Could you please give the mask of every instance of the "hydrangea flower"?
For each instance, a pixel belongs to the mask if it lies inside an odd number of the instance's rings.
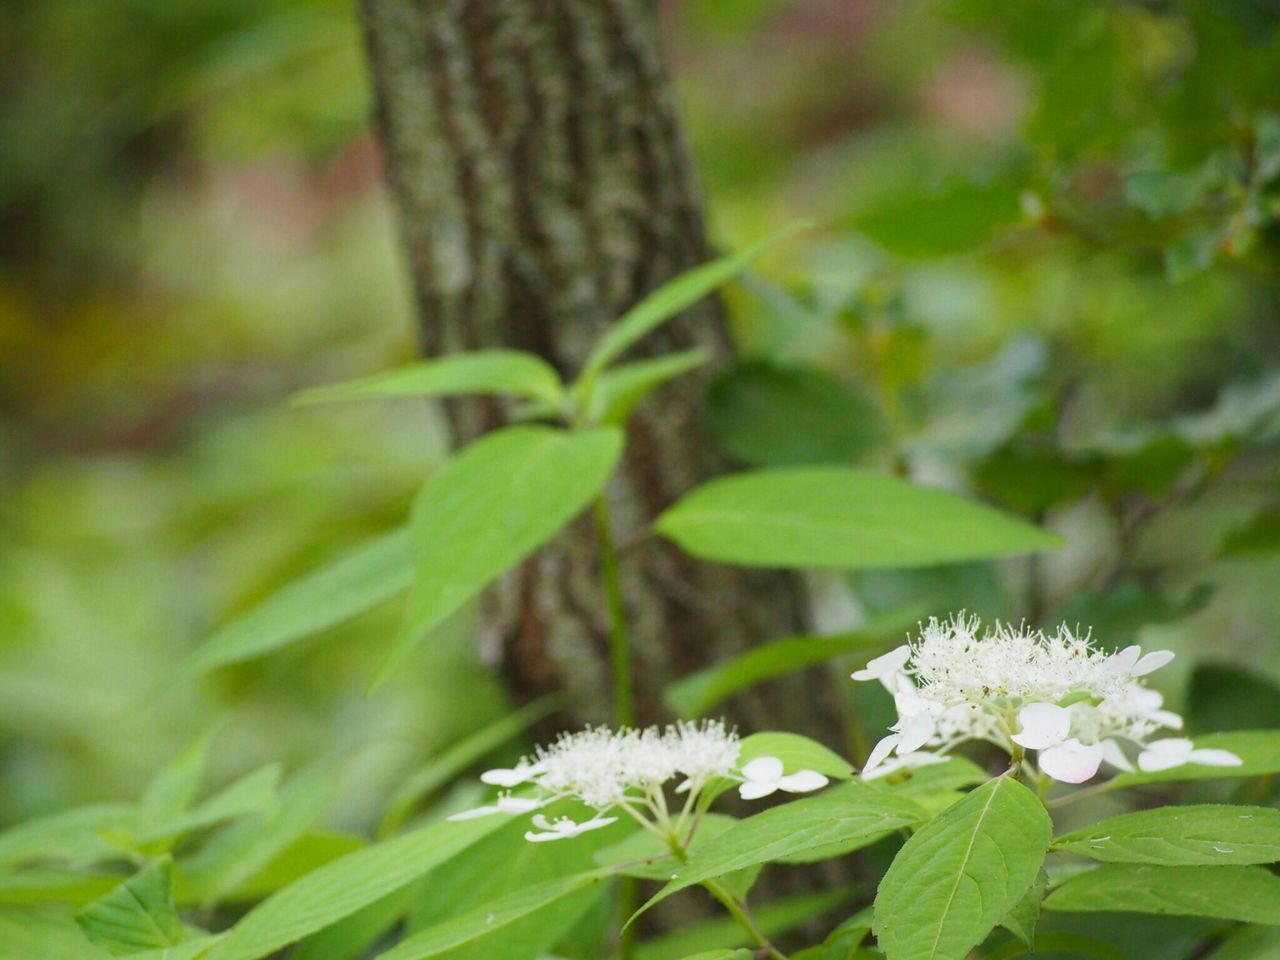
[[[740,739],[720,721],[682,722],[669,727],[619,730],[598,727],[564,735],[512,767],[485,771],[480,780],[505,789],[494,803],[453,815],[451,821],[499,814],[518,815],[533,812],[561,799],[574,799],[595,810],[592,818],[579,822],[565,816],[552,820],[536,813],[531,822],[538,830],[525,833],[526,840],[541,842],[572,837],[616,822],[615,812],[632,817],[646,829],[665,838],[679,837],[706,785],[719,780],[735,781],[744,800],[767,796],[777,791],[800,793],[819,789],[827,784],[827,778],[814,770],[800,770],[786,775],[782,761],[775,757],[758,757],[739,767]],[[668,784],[678,779],[674,792],[685,795],[682,808],[674,817],[665,797]],[[512,788],[525,787],[527,795],[512,795]]]
[[[1138,766],[1144,770],[1168,769],[1182,764],[1239,765],[1241,759],[1223,750],[1197,750],[1189,739],[1150,739],[1162,729],[1182,729],[1182,718],[1164,708],[1161,694],[1144,686],[1141,679],[1173,660],[1171,651],[1142,652],[1136,644],[1111,655],[1096,648],[1088,637],[1063,626],[1054,634],[1001,624],[979,636],[980,620],[961,614],[946,621],[931,619],[916,640],[875,659],[851,676],[858,681],[879,680],[893,696],[898,717],[889,734],[875,745],[862,772],[865,780],[884,775],[886,767],[919,766],[969,740],[989,741],[1030,766],[1026,751],[1035,752],[1034,774],[1073,784],[1090,780],[1104,762],[1119,770],[1133,770],[1124,744],[1138,748]]]

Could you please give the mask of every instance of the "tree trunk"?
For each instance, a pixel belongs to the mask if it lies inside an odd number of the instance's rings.
[[[480,348],[512,347],[536,352],[568,376],[576,373],[590,346],[610,322],[652,288],[706,257],[699,200],[671,101],[653,0],[362,0],[388,172],[399,212],[420,310],[423,350],[428,355]],[[651,723],[664,715],[659,694],[662,683],[803,625],[798,585],[787,575],[697,563],[662,541],[648,540],[625,552],[624,591],[636,655],[640,719]],[[610,718],[607,635],[592,526],[585,517],[558,544],[526,562],[486,597],[484,647],[522,700],[553,690],[567,691],[574,720],[599,723]],[[701,424],[703,382],[692,375],[668,386],[638,411],[629,428],[625,464],[609,495],[618,539],[624,543],[642,535],[647,522],[682,493],[725,468]],[[816,707],[831,698],[814,694],[811,677],[739,698],[731,716],[747,730],[787,726],[831,740],[841,727]],[[649,338],[637,354],[653,354],[699,345],[724,358],[729,349],[718,305],[708,301]],[[450,403],[449,418],[462,442],[504,423],[504,410],[497,401],[469,400]]]

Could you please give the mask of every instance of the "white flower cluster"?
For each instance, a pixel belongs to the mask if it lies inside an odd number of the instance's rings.
[[[721,720],[699,723],[683,722],[665,728],[625,729],[591,728],[565,735],[509,769],[493,769],[482,774],[482,781],[506,789],[493,804],[453,815],[450,820],[461,820],[501,813],[515,815],[532,812],[560,799],[574,799],[594,809],[594,816],[580,823],[569,818],[550,820],[538,813],[531,820],[538,829],[524,834],[529,841],[538,842],[567,838],[609,825],[619,818],[606,815],[615,811],[633,817],[646,828],[664,837],[679,836],[705,786],[715,780],[737,781],[742,798],[756,799],[780,791],[796,793],[819,789],[828,782],[824,775],[808,769],[788,774],[777,757],[757,757],[739,768],[740,740]],[[671,817],[664,787],[678,778],[675,793],[687,795],[678,818]],[[529,796],[513,796],[511,788],[526,786]]]
[[[1121,770],[1134,770],[1123,746],[1127,743],[1138,747],[1137,767],[1145,771],[1165,770],[1186,763],[1226,766],[1240,765],[1240,759],[1227,751],[1196,748],[1185,738],[1149,739],[1161,729],[1181,729],[1182,718],[1163,708],[1162,695],[1143,686],[1141,678],[1172,661],[1173,652],[1156,651],[1143,655],[1137,645],[1109,655],[1094,648],[1088,635],[1080,636],[1063,625],[1052,637],[1036,630],[999,625],[979,636],[980,620],[960,614],[947,621],[930,620],[916,640],[873,660],[852,675],[855,680],[880,680],[893,696],[899,720],[873,750],[861,775],[866,779],[884,775],[896,769],[940,762],[957,744],[974,739],[991,742],[1017,758],[1034,749],[1039,772],[1055,780],[1079,784],[1093,777],[1103,762]]]

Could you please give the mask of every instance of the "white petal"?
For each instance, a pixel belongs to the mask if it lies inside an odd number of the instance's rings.
[[[752,760],[741,768],[741,772],[744,778],[750,781],[776,782],[784,773],[784,767],[782,761],[778,758],[770,756],[763,756]]]
[[[810,770],[800,770],[793,774],[782,777],[778,781],[778,785],[782,790],[792,793],[802,793],[820,789],[828,784],[828,778],[820,773]]]
[[[758,799],[773,794],[778,788],[778,781],[749,781],[739,785],[739,794],[741,798],[747,800]]]
[[[481,781],[487,784],[510,788],[527,782],[530,778],[530,769],[526,767],[513,769],[498,768],[485,771],[480,776]]]
[[[907,645],[903,645],[881,656],[871,659],[863,669],[856,671],[851,675],[852,679],[862,681],[880,679],[899,672],[905,666],[911,655],[911,648]]]
[[[1129,672],[1131,676],[1138,677],[1147,675],[1171,662],[1175,657],[1174,651],[1163,650],[1154,651],[1143,656],[1135,663]]]
[[[535,799],[504,796],[497,799],[497,808],[500,812],[512,815],[517,815],[538,809],[544,805],[543,801]]]
[[[1140,646],[1132,645],[1115,653],[1107,662],[1107,670],[1116,674],[1129,673],[1138,660],[1141,652]]]
[[[686,793],[692,788],[693,782],[691,779],[685,778],[675,789],[675,793],[680,794]]]
[[[1163,756],[1174,757],[1185,760],[1194,747],[1193,742],[1186,738],[1165,738],[1148,743],[1146,747],[1147,751]]]
[[[554,830],[558,828],[543,814],[537,814],[532,819],[532,824],[542,830]]]
[[[1183,718],[1179,715],[1171,711],[1165,710],[1155,710],[1146,714],[1147,719],[1164,727],[1176,730],[1181,730],[1184,724]]]
[[[541,842],[550,841],[568,838],[574,834],[563,832],[547,832],[543,833],[527,832],[523,835],[527,841],[534,842]]]
[[[462,821],[480,818],[504,812],[497,806],[490,805],[459,812],[451,815],[445,819],[449,821]]]
[[[1133,765],[1124,753],[1119,743],[1114,738],[1102,741],[1103,753],[1103,760],[1112,767],[1129,773],[1134,770]]]
[[[1146,750],[1139,754],[1137,761],[1139,769],[1145,772],[1156,772],[1175,768],[1184,765],[1188,760],[1187,756],[1167,753],[1161,753],[1150,750]]]
[[[1192,750],[1189,756],[1189,761],[1196,764],[1225,767],[1239,766],[1243,764],[1243,760],[1235,754],[1228,751],[1216,749],[1201,748]]]
[[[868,758],[862,772],[864,777],[887,759],[901,739],[898,734],[892,734],[883,738],[875,745]]]
[[[900,755],[909,754],[923,747],[934,734],[936,725],[932,717],[925,713],[921,713],[906,719],[900,732],[901,736],[896,752]]]
[[[576,835],[605,827],[617,821],[618,817],[603,817],[597,816],[592,819],[583,823],[575,825],[572,835]]]
[[[1074,738],[1039,753],[1037,759],[1041,771],[1056,781],[1071,783],[1083,783],[1095,775],[1102,761],[1104,750],[1101,744],[1084,745]]]
[[[1013,741],[1029,749],[1042,750],[1059,744],[1066,740],[1070,732],[1071,714],[1067,709],[1051,703],[1033,703],[1021,708],[1017,716],[1022,731],[1012,736]]]

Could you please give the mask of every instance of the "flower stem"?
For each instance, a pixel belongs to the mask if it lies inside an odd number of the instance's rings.
[[[606,498],[603,494],[595,500],[594,512],[600,548],[601,572],[610,627],[610,644],[615,722],[619,726],[634,726],[636,717],[633,692],[630,648],[625,619],[618,556],[611,528]]]
[[[787,956],[776,948],[765,938],[748,913],[744,903],[735,897],[715,880],[708,880],[702,884],[725,908],[728,913],[742,925],[755,947],[764,951],[770,960],[788,960]]]
[[[777,949],[764,935],[756,925],[749,912],[744,901],[734,895],[715,880],[705,880],[701,884],[745,930],[754,947],[761,951],[771,960],[789,960],[786,954]],[[683,863],[688,861],[687,850],[673,833],[667,840],[673,855]]]

